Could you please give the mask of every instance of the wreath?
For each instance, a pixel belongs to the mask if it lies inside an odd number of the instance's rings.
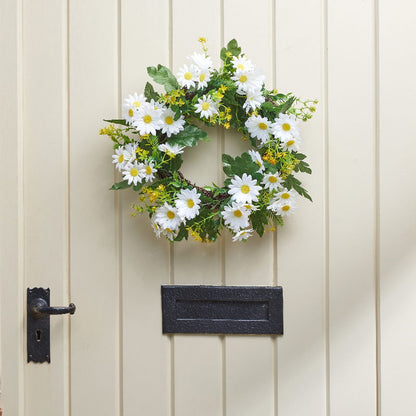
[[[311,198],[294,174],[298,172],[311,173],[304,154],[299,152],[301,141],[297,120],[307,121],[315,110],[316,101],[302,101],[291,94],[284,94],[265,88],[263,75],[244,54],[234,38],[221,51],[222,67],[214,70],[211,57],[207,54],[206,39],[200,38],[203,52],[189,55],[190,63],[179,70],[176,78],[166,66],[148,67],[147,72],[155,82],[164,86],[166,92],[160,95],[148,81],[142,94],[134,93],[123,101],[123,119],[104,120],[111,123],[99,133],[109,136],[114,143],[113,163],[122,176],[122,181],[114,184],[110,189],[115,190],[130,188],[139,193],[138,201],[132,205],[133,215],[148,212],[156,237],[164,236],[171,241],[179,241],[191,235],[196,241],[211,242],[217,239],[224,227],[233,233],[233,241],[244,241],[255,232],[262,237],[268,224],[273,231],[276,225],[283,225],[283,218],[295,212],[297,196]],[[219,126],[240,131],[243,140],[250,140],[252,148],[236,158],[223,153],[222,158],[225,180],[223,185],[197,186],[181,174],[182,155],[187,148],[207,139],[207,133],[201,129],[202,125]]]

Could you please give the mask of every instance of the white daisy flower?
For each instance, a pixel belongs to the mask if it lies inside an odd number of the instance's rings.
[[[252,150],[248,150],[248,152],[251,157],[252,161],[256,163],[259,167],[259,168],[258,172],[262,173],[265,169],[264,163],[259,152]]]
[[[247,94],[245,103],[243,104],[243,108],[245,109],[247,114],[250,110],[255,110],[260,107],[263,102],[264,104],[265,98],[262,94],[261,90],[257,90],[255,91]]]
[[[179,146],[178,144],[170,145],[167,142],[166,144],[162,144],[158,146],[158,149],[166,153],[172,158],[173,158],[177,155],[183,153],[183,148],[184,150],[185,146]]]
[[[129,143],[128,144],[124,146],[123,155],[124,153],[124,160],[128,162],[133,162],[136,158],[136,156],[137,144]]]
[[[179,232],[179,228],[173,229],[167,228],[162,230],[162,235],[166,236],[170,241],[173,241],[177,236]]]
[[[285,201],[278,199],[276,199],[266,208],[273,211],[276,215],[287,216],[293,214],[296,209],[296,202],[293,200],[289,200]]]
[[[136,117],[132,125],[139,131],[140,135],[144,135],[149,134],[156,135],[156,130],[159,130],[161,126],[161,115],[162,111],[158,109],[156,110],[153,104],[149,103],[144,103],[140,108]]]
[[[187,219],[190,220],[194,218],[199,214],[200,204],[201,200],[200,199],[200,195],[195,188],[191,190],[187,189],[182,189],[179,195],[178,193],[178,198],[175,202],[176,207],[178,210],[178,214],[183,220]]]
[[[281,202],[295,201],[297,196],[297,194],[293,189],[289,190],[285,188],[283,188],[280,192],[275,195],[275,199],[280,201]]]
[[[258,206],[248,203],[245,203],[244,206],[249,212],[250,215],[253,211],[257,211],[259,209]]]
[[[258,201],[257,197],[262,186],[258,186],[256,180],[251,177],[253,176],[245,174],[244,172],[241,178],[235,175],[234,179],[231,179],[231,183],[229,186],[230,190],[228,192],[232,197],[233,200],[239,203],[250,203]]]
[[[223,211],[220,213],[223,217],[225,225],[227,226],[235,232],[238,232],[240,229],[249,227],[249,212],[243,205],[233,202],[231,206],[225,206]]]
[[[170,108],[166,108],[163,112],[161,116],[161,121],[162,133],[166,133],[169,138],[172,134],[176,134],[183,130],[184,128],[185,121],[183,115],[181,115],[179,119],[175,121],[174,118],[175,114]]]
[[[188,88],[195,87],[195,82],[197,78],[198,68],[198,67],[194,65],[190,65],[189,68],[185,63],[180,69],[177,74],[177,79],[180,86]]]
[[[265,117],[251,115],[245,123],[249,133],[252,137],[257,138],[264,144],[269,141],[271,129],[269,120]]]
[[[274,122],[271,126],[272,130],[272,134],[277,138],[283,141],[295,137],[299,137],[298,124],[295,117],[296,116],[284,114],[280,114],[278,118],[276,118]]]
[[[164,230],[168,229],[172,230],[176,230],[182,222],[181,218],[178,216],[177,209],[171,206],[165,202],[164,205],[156,209],[155,216],[155,220]]]
[[[154,168],[154,161],[151,160],[146,163],[143,164],[143,163],[139,165],[140,169],[140,174],[145,181],[148,182],[153,181],[151,180],[155,179],[155,174],[158,170]]]
[[[298,137],[293,136],[283,139],[282,140],[282,146],[284,150],[291,151],[299,151],[301,142],[301,139]]]
[[[261,184],[263,184],[265,189],[269,189],[269,191],[273,191],[278,189],[282,181],[282,180],[277,172],[273,174],[265,174]]]
[[[209,70],[207,69],[200,69],[197,74],[197,89],[203,89],[207,87],[209,82],[211,78],[211,74]]]
[[[253,232],[254,232],[253,229],[243,229],[235,234],[232,239],[233,242],[240,241],[244,241],[251,237]]]
[[[133,184],[133,185],[137,185],[137,183],[142,181],[142,177],[140,173],[141,171],[140,166],[136,163],[138,162],[134,162],[132,163],[128,163],[124,168],[123,172],[122,172],[124,180],[128,180],[128,184],[134,183]]]
[[[128,98],[124,99],[123,108],[123,117],[127,122],[128,124],[132,124],[142,104],[146,102],[146,97],[142,94],[139,95],[136,93],[133,94],[128,96]]]
[[[201,53],[199,54],[195,52],[190,56],[188,57],[193,63],[196,66],[201,70],[209,71],[210,72],[211,67],[212,69],[213,63],[212,58]]]
[[[236,70],[245,71],[252,71],[254,70],[254,66],[250,60],[248,59],[243,55],[239,55],[238,57],[233,57],[231,61],[231,62],[233,66]]]
[[[214,102],[210,96],[203,95],[203,97],[198,99],[198,103],[196,104],[195,105],[196,111],[194,112],[199,113],[200,113],[202,117],[211,118],[214,114],[218,114],[217,104]]]
[[[163,230],[159,224],[155,221],[153,221],[155,220],[151,221],[152,228],[157,238],[160,238],[161,234]]]
[[[265,76],[257,71],[250,71],[252,72],[237,70],[231,78],[235,83],[238,88],[238,93],[253,93],[257,91],[261,90],[264,82]]]
[[[113,161],[111,162],[117,165],[115,167],[120,171],[122,171],[127,162],[124,156],[124,148],[125,147],[121,146],[116,149],[115,148],[115,153],[116,154],[112,155]]]

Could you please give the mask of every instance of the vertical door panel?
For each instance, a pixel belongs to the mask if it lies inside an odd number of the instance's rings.
[[[380,100],[380,245],[380,352],[381,414],[386,416],[398,414],[405,416],[413,415],[416,404],[414,375],[416,371],[415,353],[416,349],[416,304],[415,300],[416,288],[416,197],[414,182],[416,175],[416,167],[414,157],[416,150],[415,139],[416,123],[414,115],[414,99],[416,95],[416,83],[414,75],[416,71],[416,52],[414,46],[416,35],[414,23],[416,12],[415,3],[403,1],[395,2],[384,0],[379,5],[380,20],[379,24],[380,76],[379,82]]]
[[[279,416],[304,415],[324,415],[326,406],[325,307],[325,264],[327,254],[325,244],[325,184],[326,180],[325,151],[325,124],[326,119],[325,84],[325,75],[323,65],[324,49],[322,4],[320,0],[308,1],[276,2],[276,86],[279,91],[286,92],[291,91],[302,99],[318,99],[317,111],[307,123],[300,122],[302,142],[300,151],[305,154],[313,172],[312,176],[306,175],[298,175],[305,188],[310,192],[313,203],[299,197],[299,208],[292,217],[288,217],[285,225],[279,232],[277,255],[278,283],[284,287],[284,299],[285,335],[279,339],[278,347],[277,388],[277,406]],[[303,397],[299,401],[299,393]]]
[[[24,317],[23,299],[21,295],[24,290],[22,259],[23,253],[23,236],[22,232],[23,214],[21,203],[23,194],[23,175],[22,98],[22,5],[14,0],[0,2],[0,49],[2,53],[2,63],[0,67],[0,81],[2,96],[8,98],[0,100],[0,122],[2,129],[0,144],[0,191],[2,198],[0,205],[0,360],[0,407],[10,414],[22,416],[24,409],[23,397],[24,393],[24,346],[25,338],[23,321]]]
[[[162,335],[161,300],[160,285],[169,283],[169,243],[162,238],[158,241],[154,234],[147,215],[133,217],[129,215],[132,203],[136,203],[138,194],[130,190],[119,192],[120,202],[121,231],[119,251],[122,261],[122,314],[123,332],[122,337],[123,365],[123,406],[125,415],[143,414],[165,416],[170,414],[171,360],[169,337]],[[163,87],[154,83],[147,73],[146,67],[161,64],[169,67],[169,1],[123,1],[121,12],[121,83],[123,99],[134,92],[143,93],[146,82],[151,82],[157,91],[162,92]],[[117,180],[122,180],[118,174]]]
[[[274,363],[275,342],[271,336],[226,336],[225,374],[226,380],[225,398],[226,402],[226,414],[230,416],[247,416],[255,414],[273,415],[275,406],[274,399],[275,368]],[[258,69],[262,70],[266,76],[266,84],[269,88],[273,87],[274,64],[273,59],[273,9],[271,1],[254,3],[250,1],[233,1],[224,2],[224,44],[236,37],[243,51]],[[273,234],[267,230],[262,239],[256,236],[251,238],[245,243],[240,242],[232,243],[229,232],[225,230],[225,281],[227,285],[274,285],[274,275]],[[225,134],[225,153],[235,156],[250,148],[248,142],[241,142],[241,135],[234,132]]]
[[[106,138],[97,134],[102,125],[102,119],[118,113],[118,9],[116,0],[92,1],[85,2],[76,0],[70,2],[69,19],[70,30],[69,53],[70,75],[70,206],[71,298],[77,306],[77,312],[71,319],[71,410],[73,415],[95,414],[120,415],[119,396],[119,307],[118,254],[115,249],[117,245],[114,195],[108,190],[113,180],[113,172],[110,166],[112,147]]]
[[[177,415],[192,416],[196,411],[199,415],[207,416],[222,413],[222,343],[220,337],[208,335],[175,335],[173,339],[174,357],[174,408]],[[220,33],[220,1],[208,3],[199,0],[191,2],[182,0],[173,0],[172,5],[172,70],[176,74],[182,65],[192,63],[188,58],[193,52],[202,53],[201,44],[197,41],[201,37],[207,38],[209,49],[208,53],[212,56],[215,66],[219,65]],[[196,243],[190,235],[189,240],[176,244],[173,248],[173,283],[184,284],[220,285],[222,281],[222,266],[221,243]],[[188,179],[200,186],[210,185],[220,180],[221,150],[220,136],[217,129],[203,127],[208,134],[210,142],[201,142],[198,146],[186,150],[181,170]]]
[[[51,304],[60,305],[68,303],[68,272],[67,159],[68,130],[67,125],[67,76],[66,57],[67,51],[66,2],[58,1],[51,4],[46,1],[35,2],[23,1],[23,80],[24,192],[24,274],[26,287],[49,287],[51,291]],[[28,363],[25,367],[25,396],[32,414],[53,415],[68,415],[68,349],[67,326],[68,318],[64,316],[51,318],[51,364],[40,364]]]
[[[328,3],[328,82],[329,192],[328,216],[329,225],[329,309],[330,347],[331,413],[341,416],[353,414],[365,416],[376,415],[376,321],[375,298],[375,227],[376,221],[375,190],[375,128],[374,3],[358,1],[334,1]]]

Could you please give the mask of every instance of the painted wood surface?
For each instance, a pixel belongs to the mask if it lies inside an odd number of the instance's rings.
[[[416,203],[412,180],[416,177],[413,102],[416,92],[414,43],[416,6],[406,1],[272,0],[216,0],[208,3],[198,0],[64,0],[54,1],[5,0],[0,2],[1,90],[0,116],[1,134],[0,275],[1,383],[0,404],[5,416],[107,415],[200,416],[317,416],[326,415],[389,416],[414,414],[415,331]],[[111,165],[112,145],[98,134],[103,118],[120,117],[122,99],[129,93],[142,91],[148,78],[145,67],[161,63],[176,71],[198,47],[197,38],[204,35],[217,66],[220,47],[235,36],[250,59],[265,72],[267,86],[319,100],[315,117],[302,127],[303,145],[314,174],[303,179],[315,202],[304,201],[282,229],[244,243],[232,243],[229,235],[208,246],[190,241],[173,245],[154,237],[147,217],[130,217],[130,205],[136,197],[132,191],[114,193],[107,190],[118,177]],[[259,336],[161,335],[160,286],[164,284],[253,285],[283,285],[285,334],[279,337]],[[50,287],[53,305],[77,304],[74,317],[52,317],[51,365],[25,363],[25,288],[37,286]],[[246,146],[235,133],[213,128],[208,130],[210,141],[186,152],[183,171],[198,184],[222,181],[221,153],[239,154]]]

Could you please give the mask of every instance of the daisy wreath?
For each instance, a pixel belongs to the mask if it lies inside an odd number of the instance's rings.
[[[255,232],[262,237],[267,224],[273,231],[276,225],[283,225],[283,218],[295,212],[297,196],[310,197],[294,174],[298,172],[311,173],[309,166],[304,160],[306,156],[299,152],[301,141],[297,120],[307,121],[315,110],[316,101],[302,101],[291,95],[265,89],[264,76],[241,51],[236,40],[232,40],[221,51],[222,67],[216,70],[210,57],[207,53],[206,40],[200,37],[203,53],[194,53],[189,58],[191,64],[182,67],[175,77],[169,69],[161,65],[147,68],[148,73],[155,82],[164,86],[166,93],[158,94],[150,83],[146,84],[144,94],[134,93],[123,101],[123,119],[106,121],[112,123],[99,133],[109,136],[114,143],[113,163],[124,179],[109,188],[115,190],[130,188],[139,193],[138,203],[133,204],[134,213],[148,212],[156,237],[164,236],[172,241],[179,241],[191,235],[197,241],[215,241],[224,227],[233,233],[233,241],[244,241]],[[202,123],[208,126],[216,125],[234,129],[241,133],[244,140],[250,139],[253,148],[238,156],[222,155],[223,168],[226,178],[222,186],[215,185],[199,187],[184,177],[180,170],[184,149],[207,139],[207,133],[197,126]]]

